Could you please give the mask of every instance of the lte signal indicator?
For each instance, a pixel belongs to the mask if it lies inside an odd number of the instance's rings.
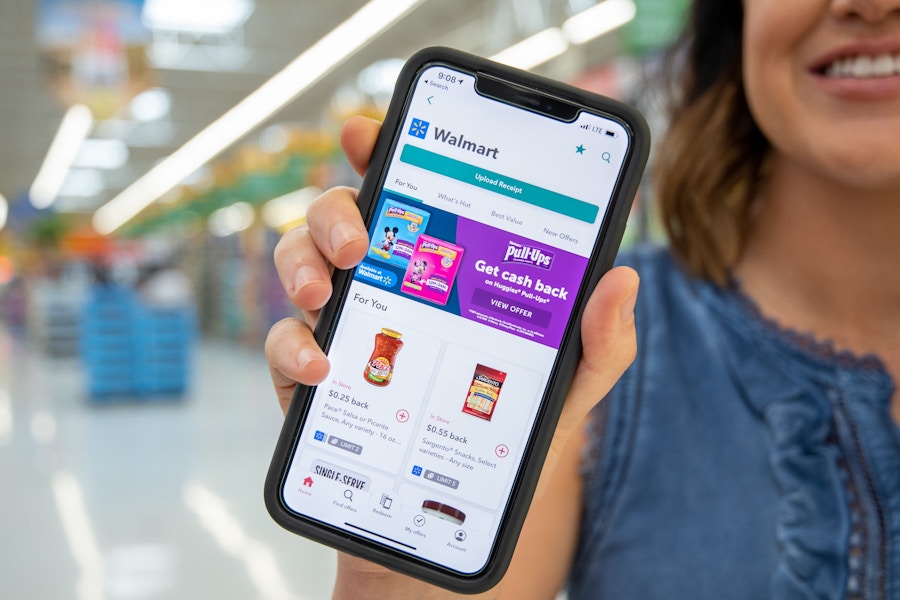
[[[591,129],[590,128],[590,124],[587,124],[587,123],[580,126],[580,129],[585,130]]]

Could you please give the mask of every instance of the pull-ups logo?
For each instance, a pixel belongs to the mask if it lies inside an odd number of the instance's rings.
[[[554,253],[546,253],[540,248],[524,245],[510,241],[504,255],[504,262],[530,265],[548,270],[551,268],[554,257]]]
[[[421,139],[425,139],[430,123],[426,121],[413,118],[408,134]]]

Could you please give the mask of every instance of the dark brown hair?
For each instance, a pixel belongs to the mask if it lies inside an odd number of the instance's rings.
[[[695,0],[682,38],[670,58],[670,63],[678,66],[668,131],[656,152],[654,178],[661,215],[673,252],[692,273],[724,285],[743,248],[763,174],[769,144],[754,121],[745,97],[742,73],[742,42],[743,10],[740,0]]]

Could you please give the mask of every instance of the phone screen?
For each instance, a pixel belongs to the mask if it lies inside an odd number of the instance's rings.
[[[588,293],[582,281],[630,145],[629,130],[616,120],[584,109],[569,123],[479,94],[473,74],[438,65],[422,69],[410,93],[371,220],[369,253],[356,269],[328,351],[332,371],[314,391],[282,486],[283,502],[295,514],[466,575],[481,571],[489,559],[551,378],[579,296]]]

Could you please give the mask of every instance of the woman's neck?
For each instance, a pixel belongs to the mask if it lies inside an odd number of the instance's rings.
[[[743,288],[766,315],[783,325],[833,343],[836,347],[860,354],[875,353],[884,361],[896,382],[900,384],[900,189],[863,190],[853,189],[836,181],[827,181],[804,169],[776,161],[762,198],[760,210],[735,273]],[[895,389],[892,407],[895,421],[900,422],[900,393]]]

